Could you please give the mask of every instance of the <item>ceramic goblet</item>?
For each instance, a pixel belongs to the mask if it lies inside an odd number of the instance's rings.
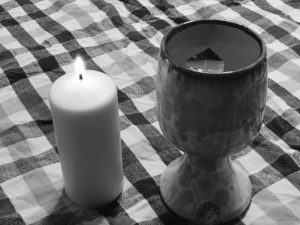
[[[267,71],[266,48],[261,38],[254,32],[246,27],[234,23],[216,20],[203,20],[184,23],[175,27],[163,38],[159,58],[158,73],[156,82],[159,124],[164,135],[170,142],[184,152],[182,156],[170,163],[161,176],[160,187],[162,197],[167,206],[176,214],[198,224],[218,224],[229,221],[239,216],[247,207],[251,200],[251,184],[245,170],[237,163],[231,160],[230,156],[239,152],[246,148],[259,132],[262,124],[263,113],[266,101],[267,83]],[[205,50],[210,49],[224,61],[224,71],[206,71],[188,67],[187,63],[191,56],[195,57]]]

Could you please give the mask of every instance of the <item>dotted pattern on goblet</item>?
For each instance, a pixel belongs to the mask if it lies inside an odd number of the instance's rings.
[[[238,216],[248,205],[251,199],[251,184],[245,171],[234,163],[230,163],[229,156],[242,150],[253,140],[258,133],[262,124],[263,111],[266,103],[267,79],[266,60],[238,77],[224,77],[220,79],[187,74],[170,65],[162,53],[159,59],[159,67],[157,83],[158,120],[163,133],[168,140],[187,154],[171,163],[164,172],[161,179],[161,190],[163,198],[173,211],[183,217],[200,224],[216,224],[228,221]]]
[[[250,199],[250,192],[251,186],[248,180],[243,180],[244,176],[239,176],[239,170],[233,170],[231,162],[229,158],[207,161],[195,156],[185,155],[172,162],[163,175],[161,180],[162,194],[167,203],[171,206],[175,213],[199,224],[203,223],[208,224],[213,224],[223,222],[222,219],[232,219],[241,213],[240,208],[244,209],[249,203]],[[245,187],[239,190],[240,185]]]
[[[198,154],[202,154],[208,157],[224,157],[238,152],[249,144],[259,132],[262,122],[263,111],[265,106],[267,85],[266,70],[266,61],[249,73],[234,79],[224,79],[220,80],[216,79],[203,78],[188,74],[184,74],[173,67],[169,63],[162,55],[160,59],[159,74],[157,81],[158,118],[162,131],[167,139],[183,151]]]

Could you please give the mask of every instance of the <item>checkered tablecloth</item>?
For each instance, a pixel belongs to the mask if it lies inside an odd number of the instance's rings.
[[[269,225],[273,224],[300,225],[300,52],[300,0],[262,0],[248,1],[228,0],[224,1],[208,0],[68,0],[0,0],[0,225],[26,224],[45,225],[60,225],[149,224],[182,225],[186,223],[168,210],[162,202],[159,191],[159,178],[166,165],[181,155],[180,151],[165,140],[160,131],[157,120],[155,85],[158,53],[161,39],[172,26],[189,20],[206,19],[217,19],[233,21],[247,26],[260,34],[267,44],[269,71],[268,94],[263,126],[259,135],[245,151],[233,158],[242,164],[248,172],[253,188],[252,202],[247,213],[231,223],[235,225]],[[124,188],[120,199],[113,206],[102,208],[85,208],[72,203],[65,194],[49,106],[48,93],[51,84],[59,77],[73,70],[73,60],[77,55],[81,55],[89,69],[102,71],[113,79],[118,88],[119,109],[121,128],[124,177]]]

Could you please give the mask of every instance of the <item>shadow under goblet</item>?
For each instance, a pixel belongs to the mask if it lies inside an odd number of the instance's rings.
[[[185,154],[170,163],[163,173],[160,182],[160,189],[164,201],[171,210],[180,216],[198,224],[220,224],[231,220],[239,216],[249,205],[251,198],[251,184],[247,174],[241,166],[231,160],[230,156],[243,150],[255,137],[261,128],[263,113],[266,101],[267,83],[267,65],[265,44],[258,35],[246,27],[230,22],[214,20],[202,20],[185,23],[175,27],[163,38],[159,58],[158,75],[156,83],[158,110],[158,118],[161,129],[165,137]],[[197,56],[199,52],[204,52],[208,49],[213,52],[224,61],[224,71],[207,71],[188,66],[187,62],[191,57]]]

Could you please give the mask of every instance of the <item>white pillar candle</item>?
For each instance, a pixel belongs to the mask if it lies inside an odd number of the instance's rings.
[[[121,158],[120,135],[117,94],[117,90],[111,78],[100,72],[88,70],[85,70],[82,59],[78,58],[75,62],[75,72],[63,76],[56,80],[52,86],[49,93],[49,98],[56,140],[64,179],[66,192],[71,199],[75,202],[87,206],[99,206],[104,205],[115,199],[122,192],[123,182],[122,157]]]

